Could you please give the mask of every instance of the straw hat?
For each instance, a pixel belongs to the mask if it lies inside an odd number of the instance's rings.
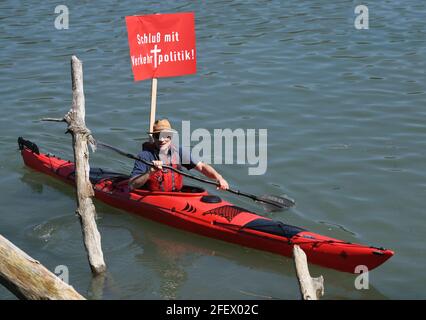
[[[166,119],[158,119],[160,120],[156,120],[153,126],[153,130],[152,132],[148,132],[149,134],[161,132],[166,132],[177,133],[177,131],[171,128],[170,122]]]

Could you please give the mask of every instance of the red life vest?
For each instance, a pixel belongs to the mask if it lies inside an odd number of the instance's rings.
[[[154,191],[165,191],[163,192],[179,191],[182,189],[183,183],[183,176],[169,169],[163,168],[162,170],[158,170],[150,174],[149,178],[145,185],[149,190]],[[163,161],[164,164],[171,166],[176,169],[181,170],[179,155],[178,151],[171,145],[171,154],[168,154],[166,161]],[[157,155],[157,152],[154,145],[150,143],[143,143],[143,149],[151,152]]]

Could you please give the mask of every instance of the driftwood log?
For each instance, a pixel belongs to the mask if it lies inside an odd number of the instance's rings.
[[[322,276],[313,279],[310,275],[307,262],[307,258],[305,253],[298,245],[294,245],[293,250],[294,260],[296,271],[296,273],[299,283],[301,295],[303,300],[317,300],[324,295],[324,280]]]
[[[75,179],[77,191],[77,208],[76,212],[79,217],[82,229],[84,243],[88,256],[89,263],[92,271],[95,275],[103,273],[106,269],[101,246],[101,237],[96,224],[96,211],[92,199],[94,195],[93,187],[89,179],[90,168],[89,163],[89,156],[88,143],[95,147],[95,141],[85,123],[85,100],[83,86],[83,79],[82,62],[75,56],[71,57],[72,88],[73,96],[71,110],[61,119],[47,118],[41,119],[44,121],[49,121],[66,122],[68,125],[67,132],[71,133],[73,144],[75,168]]]
[[[67,284],[37,261],[32,258],[5,238],[0,235],[0,282],[16,296],[20,299],[33,300],[84,300],[85,298],[75,291],[73,287]]]

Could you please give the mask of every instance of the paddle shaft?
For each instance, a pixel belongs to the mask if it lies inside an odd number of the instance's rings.
[[[140,158],[134,155],[120,150],[116,148],[98,141],[97,144],[108,148],[117,152],[122,155],[131,159],[138,160],[149,166],[154,167],[156,166],[152,163]],[[192,175],[172,167],[173,166],[165,165],[163,163],[162,167],[169,169],[177,173],[187,177],[195,180],[213,185],[217,187],[218,183],[213,181],[194,176]],[[256,201],[260,201],[266,203],[276,206],[280,206],[277,203],[263,199],[261,199],[257,196],[229,188],[225,190],[234,194],[244,196]]]

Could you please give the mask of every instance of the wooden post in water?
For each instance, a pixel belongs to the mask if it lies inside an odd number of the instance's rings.
[[[293,250],[294,260],[296,271],[296,273],[299,283],[301,295],[303,300],[317,300],[324,295],[324,280],[322,276],[313,279],[310,275],[308,267],[306,254],[304,252],[298,245],[294,245]]]
[[[82,63],[76,56],[72,56],[71,61],[72,83],[73,98],[71,110],[65,115],[64,119],[68,125],[68,131],[72,133],[75,165],[75,178],[77,190],[77,203],[78,207],[76,211],[79,217],[82,228],[84,242],[92,272],[96,274],[100,274],[106,270],[101,244],[101,237],[95,221],[96,213],[92,198],[94,194],[93,188],[89,178],[90,167],[89,162],[88,142],[94,145],[96,145],[90,131],[85,124],[85,100],[83,86],[83,78]]]
[[[64,282],[37,261],[32,258],[5,238],[0,235],[0,283],[4,285],[11,292],[20,299],[37,300],[85,300],[85,298],[75,291],[73,287]]]
[[[75,180],[77,192],[77,208],[76,212],[80,219],[82,230],[84,243],[88,256],[89,263],[92,271],[95,275],[103,273],[106,269],[101,246],[101,237],[95,221],[96,213],[92,198],[94,194],[93,188],[89,178],[90,169],[89,162],[88,142],[95,147],[95,141],[85,123],[85,100],[83,86],[83,79],[82,62],[75,56],[71,57],[72,88],[73,96],[71,110],[61,119],[44,118],[43,121],[51,121],[66,122],[68,125],[68,130],[72,135],[75,169]]]

